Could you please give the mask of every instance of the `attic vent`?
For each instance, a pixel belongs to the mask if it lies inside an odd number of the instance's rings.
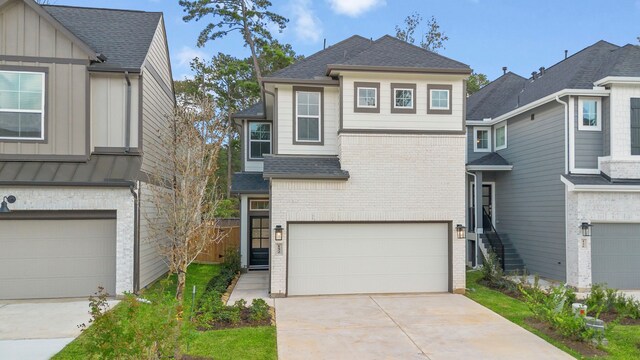
[[[541,67],[540,66],[539,71],[540,76],[544,75],[546,69],[544,68],[546,67]]]
[[[537,78],[537,74],[538,76],[537,71],[536,73],[535,71],[531,73],[531,78],[532,80],[536,80]]]
[[[503,75],[507,73],[507,69],[509,69],[505,66],[502,67],[503,73]]]
[[[535,120],[535,115],[533,112],[530,116],[530,120]]]

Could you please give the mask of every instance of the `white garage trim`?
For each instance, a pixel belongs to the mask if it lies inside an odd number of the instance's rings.
[[[453,292],[453,260],[452,256],[453,250],[453,223],[449,221],[381,221],[374,222],[362,221],[350,222],[287,222],[286,248],[287,252],[286,296],[332,294],[367,293],[429,292],[437,292],[444,291]],[[407,273],[408,277],[418,275],[432,271],[444,275],[444,279],[434,279],[433,284],[427,282],[413,285],[410,279],[408,284],[400,284],[396,286],[364,286],[352,292],[348,289],[334,289],[313,291],[294,289],[290,282],[292,278],[290,272],[298,263],[292,263],[292,259],[295,255],[296,243],[293,244],[293,252],[291,238],[299,236],[296,232],[291,233],[291,228],[306,225],[319,225],[319,229],[314,229],[320,232],[325,225],[325,230],[330,230],[332,225],[374,226],[379,228],[376,233],[385,230],[384,226],[394,227],[394,225],[426,225],[422,227],[413,227],[408,233],[414,232],[408,239],[416,240],[416,232],[424,231],[424,242],[405,243],[404,246],[423,245],[431,249],[433,245],[440,246],[438,253],[445,258],[441,265],[434,264],[434,268],[428,269],[420,265],[429,264],[421,259],[415,259],[413,270]],[[371,278],[380,275],[372,272],[368,270],[359,276]],[[391,275],[387,280],[394,284],[398,277],[398,273]],[[392,268],[398,264],[402,265],[407,264],[402,260],[395,264],[391,263],[386,264]],[[400,230],[398,240],[402,240],[402,227],[395,226],[396,230]],[[380,261],[387,258],[383,256],[370,254],[364,256],[378,257]],[[428,257],[428,253],[418,253],[419,257]],[[345,228],[341,231],[347,231],[351,228]],[[427,225],[440,225],[432,227]],[[407,259],[411,258],[408,253]]]

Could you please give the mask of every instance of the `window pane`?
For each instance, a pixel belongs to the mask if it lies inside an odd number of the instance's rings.
[[[20,110],[36,110],[40,111],[42,108],[42,93],[38,92],[20,92]]]
[[[593,100],[583,100],[583,126],[597,126],[597,101]]]
[[[497,147],[501,147],[505,145],[505,129],[507,129],[503,126],[504,127],[497,128],[496,131],[496,145]]]
[[[309,107],[307,115],[315,116],[319,116],[319,104],[310,104]]]
[[[19,92],[15,91],[0,91],[0,109],[19,109]]]
[[[20,73],[20,91],[35,92],[42,92],[42,74],[28,73]]]
[[[14,113],[0,112],[0,137],[40,138],[42,134],[41,125],[41,113]]]
[[[404,107],[411,108],[413,107],[412,92],[411,90],[405,89],[396,89],[395,92],[395,106],[398,107]]]
[[[311,118],[299,117],[298,120],[298,126],[297,130],[298,140],[305,141],[319,141],[319,118]]]
[[[309,104],[314,105],[318,105],[320,102],[320,93],[314,92],[310,93],[306,93],[308,94]]]
[[[446,90],[432,90],[431,93],[431,107],[434,108],[448,108],[449,106],[448,101],[449,103],[449,92]]]
[[[250,139],[253,140],[270,140],[270,129],[271,125],[267,123],[250,123]]]
[[[488,131],[486,130],[478,130],[477,132],[477,136],[476,140],[477,146],[475,146],[479,149],[488,149]]]
[[[0,90],[19,91],[19,74],[17,73],[0,72]]]
[[[358,106],[367,107],[376,107],[376,89],[370,88],[358,88]]]

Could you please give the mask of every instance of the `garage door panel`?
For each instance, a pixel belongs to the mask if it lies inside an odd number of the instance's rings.
[[[0,232],[6,235],[0,238],[1,253],[0,258],[0,299],[46,298],[67,297],[85,297],[95,292],[98,286],[103,286],[111,294],[115,294],[116,242],[116,219],[94,220],[0,220]]]
[[[445,223],[435,224],[418,223],[318,224],[290,224],[289,232],[288,293],[292,295],[356,293],[431,292],[448,291],[448,227]]]
[[[640,224],[627,223],[625,224],[614,224],[596,223],[592,230],[592,244],[591,248],[592,256],[592,281],[594,284],[605,283],[610,287],[621,289],[640,289],[640,235]]]

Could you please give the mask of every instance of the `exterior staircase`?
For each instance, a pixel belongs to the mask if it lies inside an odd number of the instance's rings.
[[[525,270],[525,266],[524,262],[518,253],[515,247],[507,234],[502,233],[498,236],[504,250],[504,269],[505,273],[511,273],[522,272]],[[496,248],[494,249],[491,244],[492,239],[495,245],[496,241],[492,237],[496,236],[496,232],[489,232],[484,234],[480,234],[481,243],[480,244],[482,252],[486,256],[490,249],[500,257],[502,251]]]

